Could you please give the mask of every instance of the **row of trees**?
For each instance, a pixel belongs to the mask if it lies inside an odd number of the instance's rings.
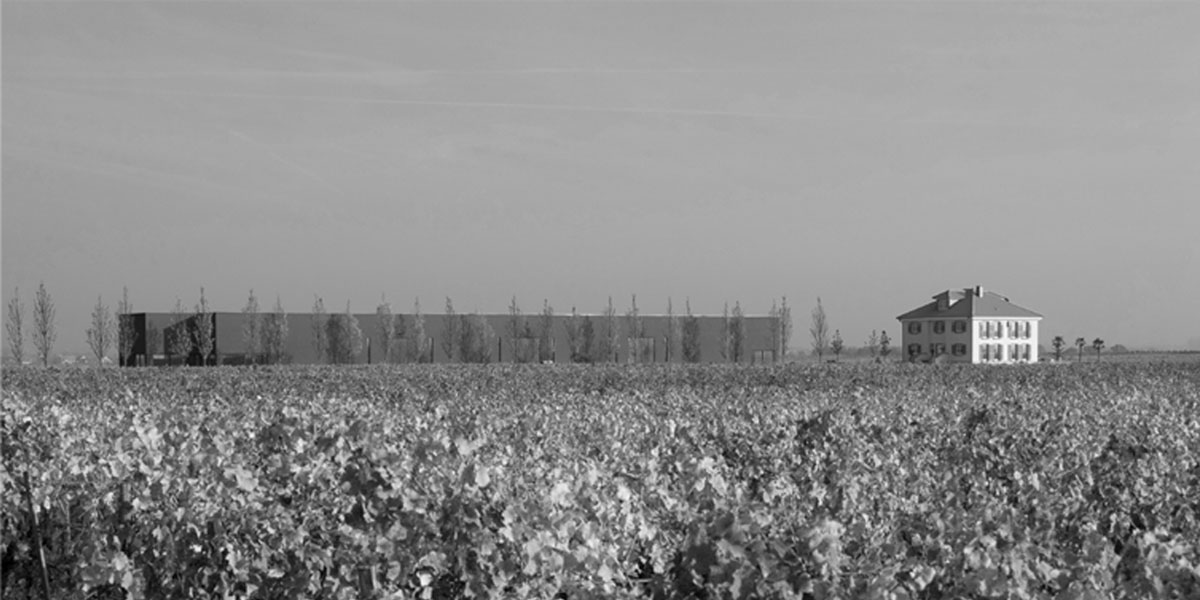
[[[1061,336],[1056,336],[1051,343],[1055,353],[1055,361],[1061,361],[1063,352],[1066,347],[1066,340]],[[1078,361],[1082,361],[1085,348],[1089,345],[1085,337],[1078,337],[1075,341],[1075,346],[1078,352]],[[1096,360],[1099,361],[1102,352],[1105,346],[1105,342],[1100,338],[1095,338],[1090,344],[1096,354]]]
[[[567,345],[567,359],[573,363],[614,362],[618,359],[623,341],[629,362],[647,362],[653,359],[657,340],[647,336],[635,294],[624,317],[619,317],[611,297],[597,323],[589,316],[580,315],[575,306],[563,324]],[[445,322],[440,341],[442,352],[452,360],[467,363],[483,363],[502,359],[505,346],[496,345],[496,333],[484,317],[477,313],[458,315],[451,299],[447,296],[444,310]],[[556,355],[552,328],[555,314],[553,307],[545,299],[541,310],[534,317],[526,316],[514,295],[510,303],[505,327],[507,352],[514,362],[526,363],[551,361]],[[384,361],[395,362],[398,351],[410,362],[432,362],[434,342],[426,335],[419,300],[415,303],[411,326],[400,316],[394,315],[386,298],[377,309],[380,330],[378,338],[384,342]],[[664,357],[668,362],[678,357],[684,362],[699,362],[701,358],[699,317],[693,314],[688,301],[683,316],[676,315],[672,299],[668,298]],[[738,302],[731,311],[727,304],[723,315],[720,352],[723,360],[739,362],[745,359],[745,335],[744,314]],[[772,306],[772,336],[780,357],[791,336],[790,312],[784,298],[782,306]]]
[[[49,364],[50,357],[57,335],[55,324],[56,309],[52,297],[46,289],[44,283],[40,283],[35,296],[31,336],[36,352],[35,357],[45,366]],[[6,324],[6,334],[12,357],[19,365],[25,361],[24,342],[26,331],[24,323],[25,306],[21,301],[18,287],[7,305]]]
[[[616,362],[623,345],[629,362],[653,361],[658,340],[647,336],[635,294],[623,318],[619,317],[611,297],[598,322],[573,308],[564,325],[570,363]],[[195,356],[204,366],[216,359],[215,316],[201,287],[199,299],[190,311],[178,297],[165,333],[152,322],[145,323],[144,350],[150,357],[165,352],[169,363],[187,362]],[[376,309],[383,362],[432,362],[436,343],[427,333],[419,298],[410,317],[394,314],[385,296]],[[285,348],[289,332],[288,316],[278,296],[272,311],[263,313],[252,289],[242,312],[242,336],[245,362],[252,364],[274,364],[287,361]],[[478,313],[457,315],[451,299],[446,297],[445,322],[440,341],[444,355],[463,363],[482,363],[503,359],[504,348],[496,345],[496,334],[486,319]],[[347,302],[345,313],[329,315],[319,295],[312,308],[311,337],[315,355],[332,364],[355,363],[369,342]],[[515,362],[546,362],[557,356],[552,331],[555,310],[546,300],[536,317],[527,318],[514,296],[507,315],[507,351]],[[115,344],[122,365],[130,363],[140,334],[133,319],[127,288],[114,315],[101,297],[97,299],[86,334],[89,347],[101,362]],[[700,322],[686,301],[684,315],[676,315],[672,299],[668,298],[664,357],[666,361],[701,362]],[[42,283],[35,298],[32,336],[42,365],[48,365],[56,336],[54,302]],[[739,302],[724,307],[718,351],[722,360],[736,363],[746,360],[745,316]],[[24,361],[25,311],[18,289],[8,304],[6,326],[12,357],[19,363]],[[791,314],[785,297],[781,303],[772,303],[770,325],[774,357],[783,358],[792,334]]]

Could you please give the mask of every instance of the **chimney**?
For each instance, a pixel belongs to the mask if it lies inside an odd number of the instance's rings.
[[[974,289],[974,295],[977,297],[982,297],[984,291],[982,286],[977,285]]]

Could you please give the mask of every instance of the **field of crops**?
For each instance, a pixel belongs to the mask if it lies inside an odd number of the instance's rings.
[[[86,598],[444,598],[471,597],[550,598],[1200,598],[1200,365],[1163,363],[1006,367],[880,365],[755,368],[660,368],[529,366],[237,370],[230,368],[73,371],[7,370],[3,372],[3,598]]]

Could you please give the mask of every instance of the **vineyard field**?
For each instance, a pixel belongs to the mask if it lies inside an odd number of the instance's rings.
[[[42,370],[19,368],[3,370],[0,598],[1044,598],[1049,599],[1200,598],[1200,364],[1163,362],[989,367],[966,365],[603,366],[543,365]]]

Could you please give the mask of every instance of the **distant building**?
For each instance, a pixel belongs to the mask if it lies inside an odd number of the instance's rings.
[[[947,290],[932,297],[933,301],[897,317],[902,327],[902,350],[907,360],[927,362],[1000,363],[1026,363],[1038,361],[1038,324],[1043,315],[1011,303],[1008,298],[977,286],[960,290]]]
[[[170,313],[132,313],[131,319],[137,337],[128,365],[201,364],[197,352],[185,357],[170,355],[170,341],[195,329],[195,315],[189,315],[180,322]],[[515,362],[515,354],[544,357],[547,362],[571,363],[567,328],[570,315],[554,315],[551,320],[549,347],[543,352],[536,337],[521,336],[515,344],[509,330],[509,314],[481,315],[495,334],[489,362]],[[613,360],[605,361],[596,356],[593,362],[616,362],[675,363],[684,362],[681,349],[668,356],[668,317],[663,315],[640,315],[645,336],[632,341],[628,335],[625,315],[616,317],[620,331]],[[209,359],[208,364],[242,364],[246,361],[242,327],[246,317],[242,312],[215,312],[213,318],[216,356]],[[773,317],[746,315],[743,319],[744,339],[740,363],[769,363],[777,360]],[[288,313],[287,317],[289,333],[284,343],[284,362],[292,364],[315,364],[327,362],[327,358],[317,356],[313,341],[313,315],[309,313]],[[722,357],[723,316],[696,316],[701,363],[730,362]],[[354,362],[361,364],[385,363],[384,343],[377,313],[354,314],[363,336],[363,349]],[[458,362],[447,355],[442,342],[448,319],[442,314],[424,314],[423,318],[426,343],[420,354],[423,362]],[[414,314],[396,314],[398,334],[393,340],[392,363],[412,362],[412,341],[404,333],[413,334]],[[589,320],[594,334],[592,352],[596,352],[604,333],[604,318],[600,315],[580,315],[581,319]],[[524,318],[535,335],[540,327],[540,313],[526,313]],[[677,315],[678,324],[682,331],[686,316]]]

